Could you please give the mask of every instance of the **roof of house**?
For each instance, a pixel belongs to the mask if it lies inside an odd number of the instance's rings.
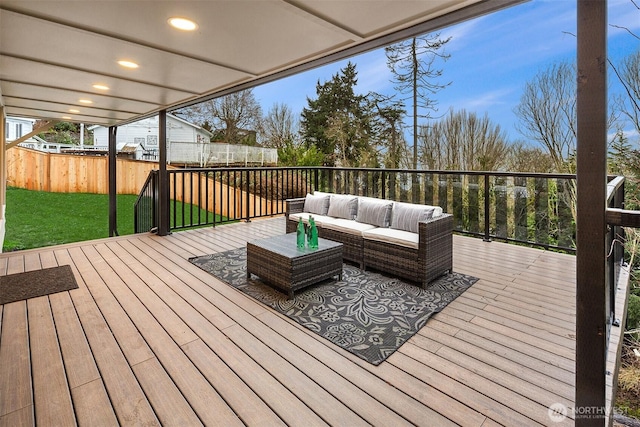
[[[173,119],[184,124],[194,128],[206,134],[207,136],[212,137],[213,133],[202,127],[188,121],[172,114],[167,113],[167,118],[169,119]],[[98,125],[94,125],[87,128],[88,130],[92,131],[105,126]]]

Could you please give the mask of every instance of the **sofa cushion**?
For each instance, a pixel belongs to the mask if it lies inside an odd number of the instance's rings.
[[[391,201],[362,197],[358,199],[358,206],[356,220],[357,222],[369,224],[381,227],[389,227],[390,225],[393,202]]]
[[[407,231],[390,228],[375,228],[375,229],[363,231],[362,233],[364,240],[372,240],[379,241],[402,246],[415,249],[417,250],[419,246],[419,234]]]
[[[330,195],[317,195],[307,194],[305,198],[304,207],[302,211],[318,215],[327,215],[329,207]]]
[[[303,212],[299,213],[289,214],[289,219],[293,220],[297,222],[301,220],[306,224],[310,223],[308,220],[310,216],[312,216],[317,226],[323,226],[323,225],[336,220],[336,219],[328,216],[318,215],[307,212]]]
[[[323,228],[337,231],[345,233],[356,234],[360,235],[363,231],[370,230],[377,228],[374,225],[362,223],[356,221],[344,219],[340,218],[323,224]]]
[[[356,196],[344,195],[331,195],[329,207],[327,215],[331,217],[352,220],[355,218],[357,213],[358,199]]]
[[[418,205],[409,203],[395,202],[393,207],[392,214],[391,228],[416,233],[418,233],[418,222],[432,218],[435,208],[434,206]]]

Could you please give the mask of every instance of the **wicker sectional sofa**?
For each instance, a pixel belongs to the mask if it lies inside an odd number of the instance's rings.
[[[286,201],[286,233],[295,232],[299,221],[307,223],[309,216],[313,216],[318,228],[318,233],[320,237],[343,243],[343,259],[357,263],[362,269],[371,268],[416,282],[424,287],[438,277],[452,271],[452,247],[453,219],[452,215],[443,213],[441,208],[436,206],[420,205],[359,196],[317,192],[304,198],[290,199]]]

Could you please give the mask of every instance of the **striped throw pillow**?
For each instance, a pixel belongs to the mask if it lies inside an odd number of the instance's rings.
[[[358,207],[356,221],[359,222],[386,228],[390,226],[392,208],[394,202],[382,200],[370,200],[361,198],[358,203]]]
[[[329,207],[329,195],[318,195],[306,194],[303,210],[305,212],[312,213],[318,215],[327,215]]]
[[[431,206],[418,205],[407,203],[402,203],[398,202],[393,204],[392,215],[391,228],[401,230],[417,233],[418,231],[418,222],[432,218],[435,208]]]
[[[354,196],[344,195],[331,195],[329,207],[327,215],[331,217],[347,219],[352,220],[356,217],[358,204],[358,198]]]

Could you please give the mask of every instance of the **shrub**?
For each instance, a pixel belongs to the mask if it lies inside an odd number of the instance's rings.
[[[633,294],[629,294],[628,306],[626,324],[626,330],[640,329],[640,296]]]

